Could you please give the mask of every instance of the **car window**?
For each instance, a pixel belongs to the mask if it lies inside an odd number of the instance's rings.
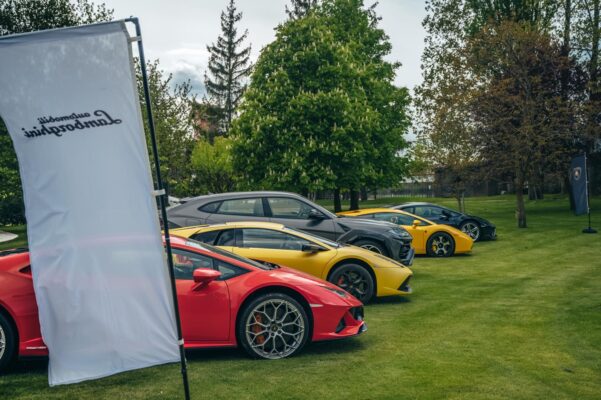
[[[191,239],[196,240],[203,243],[214,244],[217,237],[221,231],[217,230],[213,230],[213,231],[204,232],[195,234],[190,236]]]
[[[437,218],[441,216],[442,216],[442,209],[437,207],[427,206],[417,206],[416,205],[414,214],[418,215],[427,219],[432,218]]]
[[[220,272],[221,276],[217,280],[226,280],[231,278],[248,272],[247,270],[217,259],[211,257],[188,251],[183,250],[176,248],[172,248],[174,274],[176,279],[185,280],[193,280],[193,271],[199,268],[207,268],[214,269]],[[227,253],[227,257],[231,257],[231,253]]]
[[[388,213],[382,212],[384,213],[376,213],[374,216],[376,220],[391,222],[395,224],[401,225],[405,225],[412,226],[414,218],[404,214],[396,213]]]
[[[242,274],[249,271],[233,265],[223,261],[215,259],[216,268],[221,274],[220,280],[225,280]]]
[[[213,202],[204,205],[198,208],[198,210],[203,212],[210,213],[215,213],[219,207],[219,205],[222,203],[220,202]]]
[[[268,270],[273,268],[260,263],[250,259],[240,256],[236,254],[208,244],[202,243],[192,240],[186,241],[186,245],[192,247],[218,254],[244,263],[263,270]],[[243,271],[248,272],[247,269]]]
[[[216,241],[215,240],[215,245],[220,246],[235,246],[235,230],[233,229],[229,229],[221,231],[220,232],[220,233]]]
[[[200,268],[213,268],[213,258],[176,248],[172,248],[172,256],[174,273],[175,279],[189,280],[193,280],[193,270]]]
[[[268,229],[261,229],[250,228],[246,229],[241,229],[242,233],[242,247],[251,248],[260,248],[286,250],[292,250],[301,251],[304,244],[311,244],[311,242],[299,237],[281,232]]]
[[[216,213],[221,214],[235,215],[256,216],[264,216],[263,206],[261,198],[250,198],[248,199],[238,199],[226,200],[222,202]]]
[[[272,216],[276,218],[303,219],[308,219],[309,214],[313,207],[301,201],[295,199],[274,197],[276,198],[268,198],[268,202],[272,212]]]

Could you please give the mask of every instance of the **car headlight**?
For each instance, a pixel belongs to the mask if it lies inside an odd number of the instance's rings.
[[[327,290],[337,294],[339,296],[343,298],[347,298],[347,294],[344,290],[338,289],[333,288],[328,286],[322,285],[321,287]]]
[[[412,236],[405,230],[398,228],[394,228],[388,231],[388,232],[391,236],[403,239],[412,239]]]

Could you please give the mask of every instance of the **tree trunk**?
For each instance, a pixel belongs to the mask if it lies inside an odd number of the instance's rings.
[[[355,210],[359,209],[359,192],[354,189],[351,189],[350,192],[350,206],[349,210]]]
[[[465,191],[455,192],[455,197],[457,201],[459,211],[462,213],[465,213]]]
[[[516,216],[518,223],[518,228],[527,228],[525,207],[524,198],[524,183],[523,179],[516,179]]]
[[[368,199],[368,191],[366,187],[362,187],[361,190],[361,201],[367,201]]]
[[[334,212],[336,213],[342,211],[341,202],[340,190],[341,189],[338,188],[334,189]]]

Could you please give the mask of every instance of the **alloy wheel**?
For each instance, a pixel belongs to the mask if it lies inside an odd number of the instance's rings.
[[[475,241],[479,238],[480,232],[480,228],[476,223],[472,222],[467,222],[461,226],[461,230],[469,236]]]
[[[6,350],[6,335],[2,326],[0,324],[0,360],[2,359]]]
[[[438,235],[440,236],[435,237],[431,244],[431,249],[434,254],[438,256],[446,256],[451,250],[452,244],[449,238],[443,235]]]
[[[369,288],[369,284],[364,276],[355,271],[349,270],[342,273],[335,283],[339,287],[350,293],[357,298],[360,299],[364,298]]]
[[[255,306],[249,314],[245,324],[245,333],[247,341],[254,352],[263,358],[274,359],[284,358],[293,353],[302,345],[304,333],[306,328],[304,319],[298,307],[285,299],[270,299],[262,302]]]

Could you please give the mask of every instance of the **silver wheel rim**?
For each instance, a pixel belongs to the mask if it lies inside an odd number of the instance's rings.
[[[3,357],[6,349],[6,338],[4,330],[1,325],[0,328],[0,361]]]
[[[450,239],[443,235],[439,235],[433,239],[431,246],[433,253],[438,256],[444,256],[450,253],[451,247],[451,243]]]
[[[276,299],[274,300],[267,300],[260,303],[252,310],[245,322],[245,333],[247,341],[254,352],[261,357],[271,359],[277,359],[287,357],[299,348],[302,343],[305,330],[305,322],[299,309],[293,304],[286,300]]]
[[[366,245],[359,246],[362,248],[379,254],[383,254],[382,253],[381,251],[377,246],[369,244],[365,244]]]
[[[474,240],[477,240],[479,236],[480,232],[479,226],[474,223],[468,222],[462,226],[461,230],[469,236]]]

